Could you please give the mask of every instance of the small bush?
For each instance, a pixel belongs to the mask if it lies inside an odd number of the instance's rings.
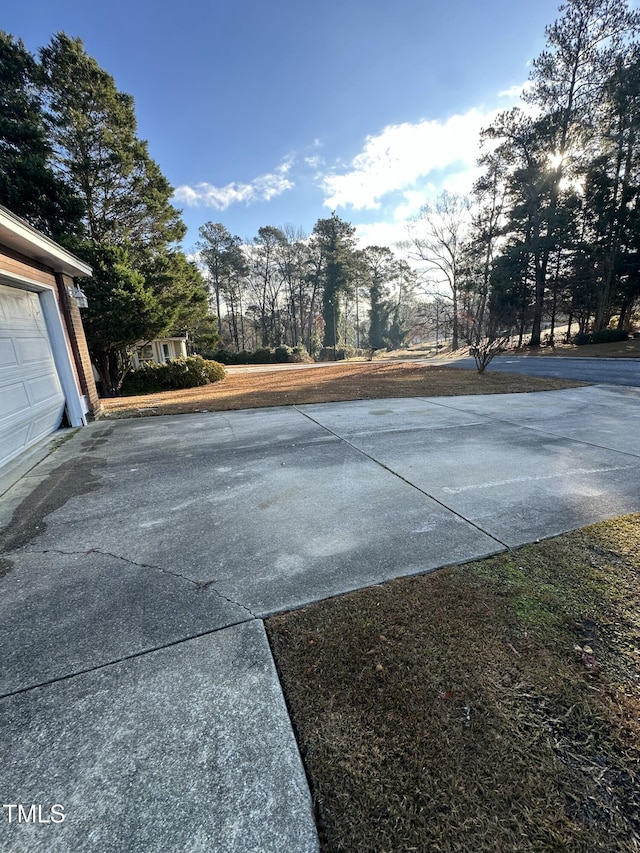
[[[287,363],[289,360],[292,353],[292,349],[288,346],[284,345],[275,348],[273,356],[275,363]]]
[[[125,378],[121,391],[123,395],[134,395],[197,387],[221,380],[225,375],[224,366],[216,361],[207,361],[198,355],[185,358],[171,359],[163,364],[145,363],[138,369],[130,371]]]
[[[251,363],[262,364],[266,364],[273,363],[274,359],[272,350],[269,348],[257,348],[251,355]]]
[[[213,360],[204,360],[204,367],[209,383],[214,383],[225,378],[226,372],[223,365]]]
[[[629,334],[627,330],[611,329],[605,329],[600,331],[587,333],[579,333],[575,335],[572,342],[577,346],[592,344],[620,342],[628,340]]]
[[[334,347],[323,347],[318,354],[317,360],[321,362],[332,361],[338,361],[348,359],[354,357],[355,350],[353,346],[347,345],[343,347],[337,347],[334,351]]]
[[[307,363],[314,362],[312,358],[303,345],[298,345],[293,348],[289,361],[293,363]]]

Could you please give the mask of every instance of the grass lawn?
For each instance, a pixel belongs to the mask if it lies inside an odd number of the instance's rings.
[[[205,411],[216,411],[322,402],[400,397],[526,392],[576,387],[582,383],[546,378],[494,373],[480,375],[476,372],[429,365],[386,362],[340,362],[322,365],[290,369],[276,368],[248,368],[230,371],[224,380],[204,387],[139,396],[102,400],[107,417],[132,417]]]
[[[386,583],[269,619],[267,629],[311,785],[324,851],[462,851],[585,851],[638,851],[640,842],[640,517],[638,513],[481,561]]]

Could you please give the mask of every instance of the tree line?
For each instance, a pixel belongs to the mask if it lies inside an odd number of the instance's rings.
[[[416,275],[406,262],[397,258],[388,247],[357,248],[354,227],[333,213],[331,217],[318,220],[309,236],[292,226],[259,228],[257,236],[248,241],[231,234],[222,223],[207,222],[201,228],[197,248],[211,292],[221,340],[237,351],[259,347],[299,346],[314,355],[323,350],[350,347],[374,350],[400,345],[407,333],[406,322],[411,301],[415,297]]]
[[[236,350],[289,345],[317,354],[332,349],[398,347],[414,334],[476,347],[514,333],[519,344],[541,345],[545,323],[552,344],[560,318],[578,332],[631,328],[640,294],[640,86],[639,15],[622,0],[567,0],[557,20],[546,29],[546,48],[534,62],[521,106],[504,112],[483,131],[479,159],[482,172],[469,197],[443,192],[407,223],[407,238],[398,246],[411,264],[386,247],[358,248],[354,227],[334,214],[317,220],[310,236],[293,226],[263,226],[251,240],[231,234],[222,223],[206,222],[200,229],[196,252],[188,257],[180,245],[186,230],[179,211],[171,205],[172,189],[137,132],[133,98],[118,91],[112,77],[86,54],[81,41],[58,32],[36,57],[10,35],[0,32],[0,202],[91,264],[95,275],[83,284],[90,302],[84,316],[90,352],[105,394],[117,394],[129,364],[130,345],[170,332],[187,334],[206,352],[219,343]]]
[[[237,349],[246,340],[245,315],[260,332],[262,346],[302,342],[311,352],[321,344],[314,336],[314,316],[319,322],[324,347],[335,346],[338,339],[375,348],[400,344],[410,330],[449,333],[452,348],[514,336],[518,345],[540,346],[546,321],[548,343],[555,344],[559,318],[568,324],[568,332],[602,331],[612,324],[624,334],[638,318],[634,314],[640,294],[640,86],[639,14],[621,0],[570,0],[560,8],[560,17],[546,29],[546,48],[534,62],[521,106],[501,113],[483,132],[478,163],[483,170],[469,197],[444,191],[407,224],[407,238],[398,245],[414,263],[398,260],[388,248],[372,247],[356,251],[353,227],[334,216],[319,220],[307,240],[292,229],[262,228],[251,245],[229,236],[221,224],[207,223],[201,230],[200,250],[215,290],[219,318],[226,305],[230,326],[218,328]],[[239,263],[225,281],[217,272],[223,241],[232,240]],[[342,315],[355,305],[357,321],[341,328]],[[357,307],[359,295],[368,302],[363,323]]]
[[[526,334],[532,347],[541,345],[544,317],[549,321],[549,340],[553,344],[556,321],[561,312],[580,332],[605,330],[612,323],[622,332],[630,327],[640,291],[640,51],[638,40],[640,15],[621,0],[571,0],[560,7],[561,16],[546,31],[546,48],[534,62],[521,107],[504,112],[483,132],[482,175],[474,187],[468,239],[460,256],[462,298],[471,299],[477,331],[486,332],[486,322],[515,327],[521,344]]]

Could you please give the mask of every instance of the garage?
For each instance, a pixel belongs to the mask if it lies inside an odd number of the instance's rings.
[[[82,426],[98,414],[100,406],[94,382],[79,309],[74,295],[77,291],[73,276],[91,274],[89,267],[5,208],[0,207],[0,471],[28,449],[59,428],[63,422],[71,426]]]
[[[45,323],[37,294],[0,284],[0,467],[24,449],[59,427],[64,412],[65,398],[57,372]]]

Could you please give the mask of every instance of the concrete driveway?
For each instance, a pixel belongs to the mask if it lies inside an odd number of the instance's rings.
[[[309,793],[263,627],[266,615],[392,578],[477,558],[618,514],[640,510],[640,389],[597,386],[534,394],[370,401],[102,422],[80,431],[22,478],[3,498],[14,519],[2,530],[0,734],[4,756],[0,848],[9,851],[312,851],[318,849]]]

